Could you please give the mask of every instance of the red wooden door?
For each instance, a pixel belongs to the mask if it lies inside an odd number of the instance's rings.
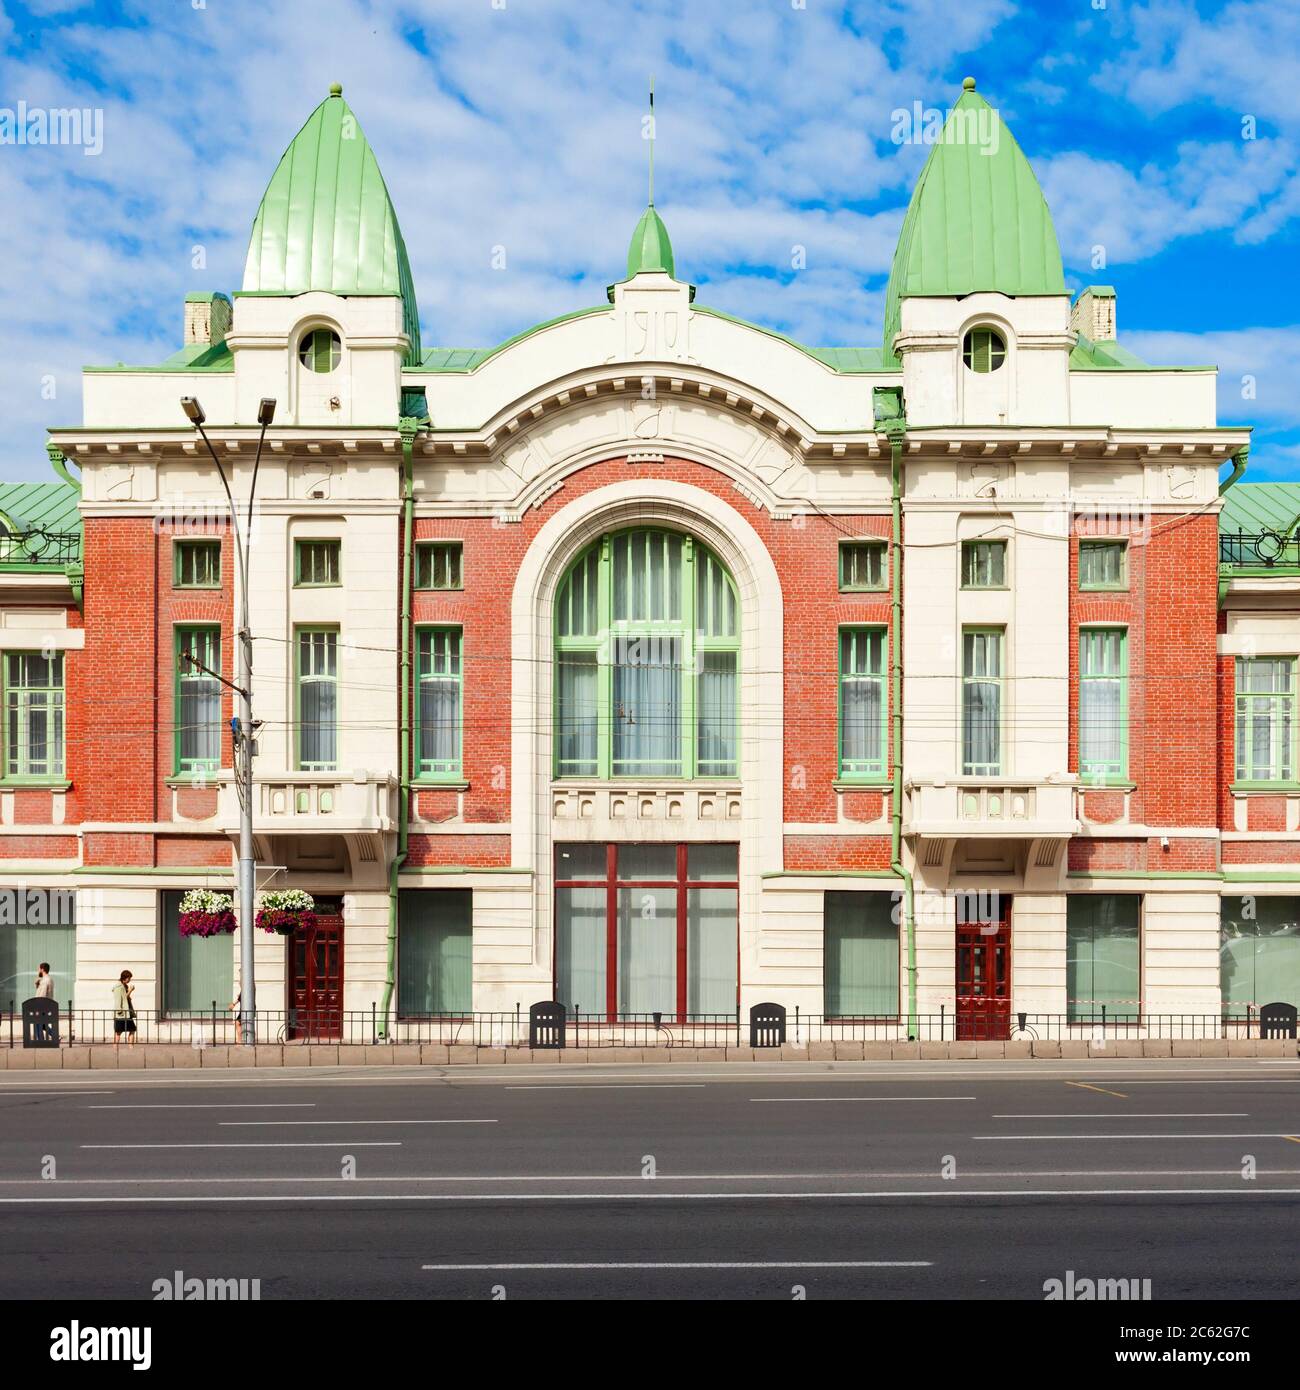
[[[343,920],[340,914],[317,914],[315,926],[309,929],[299,928],[289,940],[289,1005],[291,1012],[291,1026],[286,1035],[303,1040],[336,1040],[342,1037],[343,966]]]
[[[1010,978],[1011,973],[1010,896],[998,894],[994,914],[983,914],[983,920],[966,921],[959,899],[956,930],[956,1040],[1006,1040],[1009,1035],[1011,1003]]]

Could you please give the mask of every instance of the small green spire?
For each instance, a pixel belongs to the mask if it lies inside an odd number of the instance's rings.
[[[341,97],[343,90],[341,83],[331,83],[329,90],[329,95],[332,97]]]
[[[672,248],[666,226],[653,205],[649,205],[638,222],[630,244],[627,261],[627,279],[641,272],[665,272],[670,276],[674,276],[674,261]]]

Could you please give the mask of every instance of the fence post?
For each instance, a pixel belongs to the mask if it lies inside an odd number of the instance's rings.
[[[519,1046],[520,1031],[521,1005],[517,1000],[515,1008],[515,1013],[512,1040],[512,1046]]]
[[[1101,1007],[1102,1019],[1102,1031],[1103,1043],[1106,1037],[1107,1011],[1107,1006],[1104,1002]]]
[[[377,1002],[372,999],[372,1045],[377,1042]]]
[[[12,1049],[14,1045],[13,1036],[14,1014],[14,1000],[11,998],[8,1005],[9,1019],[9,1047]]]

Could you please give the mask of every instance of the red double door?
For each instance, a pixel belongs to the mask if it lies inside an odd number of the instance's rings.
[[[336,1040],[342,1038],[343,970],[343,920],[341,912],[317,912],[315,925],[308,929],[299,928],[288,940],[288,1001],[291,1022],[285,1036],[303,1040]]]
[[[1005,1041],[1010,1033],[1011,992],[1011,898],[1008,894],[979,894],[958,895],[956,937],[956,1039]]]

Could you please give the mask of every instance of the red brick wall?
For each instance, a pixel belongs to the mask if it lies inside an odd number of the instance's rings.
[[[1094,525],[1082,517],[1070,544],[1070,767],[1078,770],[1078,661],[1080,625],[1090,623],[1123,625],[1128,629],[1129,776],[1136,785],[1130,805],[1133,820],[1163,826],[1218,824],[1214,770],[1218,763],[1219,722],[1216,673],[1217,595],[1217,521],[1213,515],[1153,515],[1147,528]],[[1129,588],[1126,593],[1080,592],[1078,560],[1079,536],[1127,534],[1131,537],[1128,549]]]
[[[785,818],[805,822],[833,822],[836,818],[835,794],[830,785],[837,775],[837,629],[841,623],[890,624],[889,598],[886,593],[842,594],[838,593],[838,545],[841,538],[862,535],[889,537],[888,516],[802,516],[795,522],[779,522],[738,493],[727,476],[695,463],[668,458],[653,474],[712,492],[750,524],[768,548],[783,588],[785,623]],[[540,528],[556,511],[597,488],[629,479],[628,464],[618,457],[569,474],[563,487],[518,523],[504,526],[489,518],[425,518],[416,520],[416,540],[461,539],[464,546],[463,591],[447,593],[416,592],[413,611],[416,624],[445,622],[462,625],[465,684],[464,735],[467,822],[505,821],[510,815],[510,758],[509,697],[512,677],[507,647],[512,589],[523,555]],[[744,736],[775,749],[781,730],[772,727],[770,710],[745,713]]]
[[[177,866],[199,866],[226,869],[231,867],[234,855],[231,840],[221,836],[209,837],[157,836],[156,841],[156,865],[160,867]]]
[[[16,835],[12,836],[0,836],[0,859],[18,861],[37,861],[45,859],[77,859],[77,840],[75,836],[34,835]]]
[[[820,835],[785,835],[784,840],[784,867],[789,870],[863,871],[889,869],[891,841],[889,836]]]
[[[1284,864],[1300,863],[1300,839],[1279,841],[1228,841],[1222,844],[1222,860],[1225,865],[1235,864],[1250,865],[1279,863]]]
[[[1217,842],[1209,839],[1171,837],[1168,849],[1163,848],[1159,838],[1144,840],[1124,839],[1076,838],[1069,843],[1068,870],[1104,873],[1109,870],[1156,872],[1198,872],[1213,873],[1217,871]]]
[[[407,867],[508,867],[510,863],[510,838],[506,835],[427,835],[411,834],[408,844]]]

